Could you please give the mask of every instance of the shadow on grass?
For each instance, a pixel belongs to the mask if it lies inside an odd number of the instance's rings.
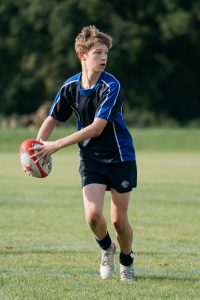
[[[186,281],[193,282],[200,282],[200,269],[177,270],[173,269],[167,269],[168,265],[162,265],[165,269],[161,268],[157,269],[139,268],[135,269],[136,276],[136,280],[146,280],[173,281],[182,282]],[[79,253],[80,255],[80,251],[76,251],[63,248],[64,249],[46,249],[48,248],[40,249],[42,248],[34,249],[18,249],[12,246],[0,247],[0,255],[11,255],[9,256],[37,254],[46,255],[57,255],[55,254],[64,255],[71,254],[75,255]],[[9,274],[24,275],[26,276],[31,275],[66,276],[73,277],[77,277],[76,271],[72,273],[65,269],[14,269],[10,268],[6,269],[0,268],[0,274]],[[173,255],[178,253],[176,251],[172,253],[162,252],[137,252],[136,255],[148,255],[152,256],[163,255]],[[83,269],[77,276],[88,275],[94,276],[99,276],[98,270],[91,270]],[[89,254],[95,251],[81,251],[82,254]],[[185,254],[189,255],[198,256],[198,253],[190,253],[186,252]],[[119,268],[115,271],[119,274]]]
[[[167,276],[161,275],[163,276],[155,275],[150,275],[146,276],[140,275],[136,277],[136,280],[152,280],[159,281],[157,280],[162,281],[169,281],[186,282],[186,281],[193,282],[200,282],[200,279],[196,278],[186,277],[180,278],[182,277],[175,277]]]
[[[76,252],[87,253],[92,253],[95,251],[91,250],[79,250],[81,249],[75,250],[70,250],[67,246],[62,248],[61,247],[55,248],[57,247],[49,247],[39,248],[28,247],[26,248],[19,248],[12,246],[6,246],[4,247],[0,247],[0,254],[7,255],[14,255],[31,254],[29,253],[38,254],[52,254],[61,253],[59,254],[66,253],[72,253]],[[181,255],[197,256],[198,258],[199,254],[200,253],[194,252],[181,251],[171,251],[170,249],[170,252],[165,251],[153,252],[148,252],[138,251],[134,254],[137,256],[143,255],[146,256],[171,256],[176,254]]]
[[[33,276],[37,275],[48,276],[64,276],[70,278],[83,277],[81,276],[88,275],[94,276],[100,279],[99,275],[99,271],[92,269],[83,271],[76,274],[76,272],[69,272],[68,270],[64,269],[36,269],[15,269],[9,268],[11,269],[5,269],[1,268],[0,271],[0,275],[7,275],[12,274],[10,275],[25,276]],[[142,280],[163,281],[168,281],[187,282],[185,281],[192,282],[200,282],[199,278],[192,278],[190,272],[190,277],[185,274],[187,272],[179,272],[179,276],[175,276],[164,274],[160,275],[158,270],[157,274],[144,274],[136,275],[136,280],[133,282]],[[180,273],[183,273],[181,278]],[[176,271],[174,271],[174,274],[176,274]]]
[[[39,254],[44,255],[42,254],[48,255],[59,254],[76,253],[80,253],[80,251],[81,250],[70,250],[66,248],[60,249],[50,248],[52,249],[43,248],[45,249],[37,248],[33,249],[35,248],[20,249],[10,246],[6,247],[0,247],[0,255],[18,255],[35,254]],[[92,253],[92,251],[81,251],[83,253]]]
[[[136,271],[136,276],[138,280],[160,280],[179,281],[187,281],[196,282],[200,281],[200,270],[196,269],[183,270],[167,269],[166,270],[160,269],[155,270],[151,269],[143,268],[137,268]]]
[[[2,269],[4,268],[0,269],[0,275],[5,274],[20,275],[27,276],[31,275],[56,276],[63,276],[76,277],[76,275],[67,271],[68,270],[58,270],[40,269],[33,269],[29,270],[23,269]]]
[[[167,256],[171,256],[176,254],[181,255],[179,254],[184,255],[195,256],[199,256],[199,253],[195,252],[180,251],[180,249],[178,250],[171,251],[170,249],[170,252],[166,251],[152,252],[148,252],[138,251],[135,253],[136,255],[153,256],[163,256],[161,255]]]

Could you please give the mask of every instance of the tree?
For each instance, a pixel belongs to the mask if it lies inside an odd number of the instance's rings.
[[[74,51],[74,39],[83,26],[93,24],[113,36],[114,46],[110,53],[108,68],[121,82],[124,90],[125,101],[130,109],[143,109],[152,111],[159,115],[163,113],[183,123],[193,118],[198,118],[200,111],[200,92],[198,87],[200,74],[200,13],[198,1],[159,0],[137,1],[124,0],[122,5],[121,1],[91,0],[42,0],[8,0],[0,3],[0,57],[1,73],[0,90],[1,94],[0,101],[0,112],[7,115],[14,113],[22,114],[34,112],[44,100],[53,100],[58,89],[65,79],[80,70],[80,66]]]

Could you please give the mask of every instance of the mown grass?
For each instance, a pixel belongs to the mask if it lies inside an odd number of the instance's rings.
[[[138,151],[153,151],[172,152],[176,151],[187,152],[200,152],[200,129],[196,128],[156,128],[142,129],[138,128],[136,129],[132,129],[135,144]],[[16,152],[16,148],[20,145],[23,140],[30,138],[35,138],[37,134],[37,128],[28,128],[22,128],[14,129],[0,128],[0,136],[1,140],[0,147],[0,152]],[[55,129],[52,138],[59,138],[71,133],[77,129],[72,127],[67,128],[63,127],[59,127]],[[76,146],[72,146],[67,150],[70,151],[76,149]]]
[[[78,170],[78,150],[76,146],[60,151],[53,156],[53,170],[47,179],[36,179],[24,175],[17,156],[20,143],[27,138],[33,138],[37,132],[27,129],[0,131],[0,237],[0,299],[135,299],[200,299],[199,287],[200,271],[199,209],[200,197],[200,151],[199,131],[190,129],[153,129],[145,130],[139,129],[132,131],[137,149],[137,157],[139,176],[138,187],[132,194],[129,213],[130,222],[134,225],[134,242],[136,281],[132,283],[120,283],[119,276],[118,258],[119,248],[115,258],[116,272],[112,280],[102,281],[99,276],[99,269],[100,253],[93,237],[85,223]],[[109,219],[110,197],[108,192],[105,201],[105,214],[113,238],[114,232]],[[59,128],[53,137],[61,136],[65,133],[63,128]],[[74,131],[71,127],[68,132]]]

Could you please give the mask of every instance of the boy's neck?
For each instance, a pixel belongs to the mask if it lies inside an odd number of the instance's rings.
[[[82,72],[81,83],[81,87],[84,89],[89,89],[93,87],[95,85],[99,78],[101,74],[102,73],[92,73],[84,71]]]

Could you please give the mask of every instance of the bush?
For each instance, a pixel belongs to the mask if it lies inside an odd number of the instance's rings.
[[[164,114],[157,114],[157,115],[153,112],[149,110],[139,109],[135,108],[137,109],[131,110],[125,110],[124,115],[125,121],[126,119],[127,124],[139,127],[157,127],[155,126],[175,127],[179,125],[177,121],[172,119],[168,117]]]

